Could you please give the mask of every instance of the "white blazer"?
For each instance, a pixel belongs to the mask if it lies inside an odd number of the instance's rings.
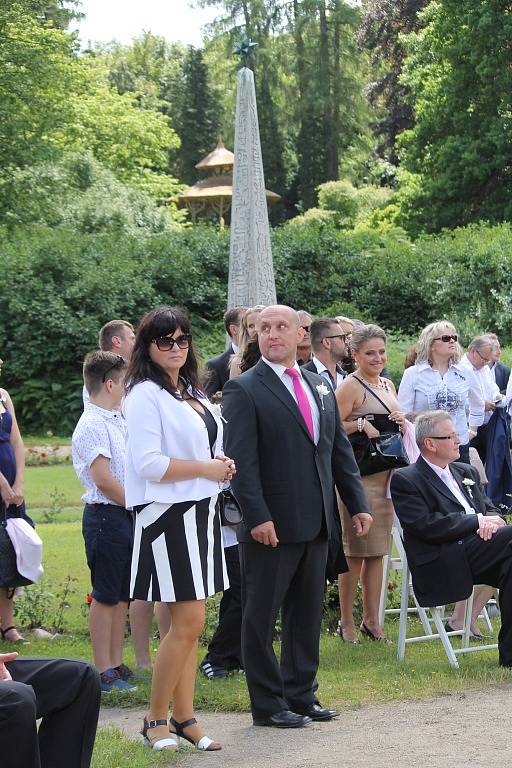
[[[128,432],[126,450],[125,483],[126,505],[130,509],[137,505],[155,501],[169,504],[186,501],[198,501],[218,494],[219,486],[217,482],[201,478],[171,482],[160,482],[173,459],[205,461],[211,459],[211,455],[207,429],[201,416],[187,403],[177,399],[153,382],[147,380],[134,386],[125,399],[123,408],[127,423]],[[213,406],[206,399],[198,398],[204,408],[211,412],[217,422],[217,438],[214,447],[214,456],[222,453],[222,423]]]

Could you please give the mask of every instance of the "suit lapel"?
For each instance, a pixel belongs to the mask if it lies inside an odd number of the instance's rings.
[[[438,490],[442,494],[447,497],[450,501],[454,502],[465,512],[464,508],[458,499],[453,494],[441,479],[420,456],[417,461],[416,464],[424,476],[428,477],[428,482]]]
[[[470,495],[467,486],[463,482],[465,476],[463,471],[458,467],[453,464],[450,465],[450,470],[456,481],[458,486],[466,499],[471,506],[475,507],[476,499],[474,493],[472,498]]]
[[[307,436],[311,441],[311,436],[296,402],[293,397],[284,384],[270,367],[264,362],[260,360],[257,364],[255,371],[260,378],[262,382],[288,409]]]

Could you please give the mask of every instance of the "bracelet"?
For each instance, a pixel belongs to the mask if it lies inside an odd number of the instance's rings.
[[[362,432],[363,431],[366,420],[365,418],[359,417],[357,420],[357,428],[359,432]]]

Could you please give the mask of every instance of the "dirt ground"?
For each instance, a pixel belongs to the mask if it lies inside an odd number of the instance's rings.
[[[512,684],[416,701],[402,701],[368,706],[346,711],[336,720],[295,730],[253,727],[249,713],[199,713],[198,717],[209,735],[223,742],[223,751],[199,757],[193,750],[186,750],[179,766],[186,767],[199,764],[196,760],[206,759],[223,768],[365,768],[373,766],[381,768],[459,768],[471,766],[478,768],[510,768],[512,761]],[[144,713],[142,709],[124,709],[102,708],[99,726],[116,725],[130,736],[137,733]]]

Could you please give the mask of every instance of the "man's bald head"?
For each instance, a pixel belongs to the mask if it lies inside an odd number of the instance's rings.
[[[257,324],[258,341],[262,356],[271,362],[280,364],[292,368],[295,363],[297,351],[297,344],[301,336],[301,332],[298,314],[293,308],[285,305],[271,305],[262,310],[258,317]]]

